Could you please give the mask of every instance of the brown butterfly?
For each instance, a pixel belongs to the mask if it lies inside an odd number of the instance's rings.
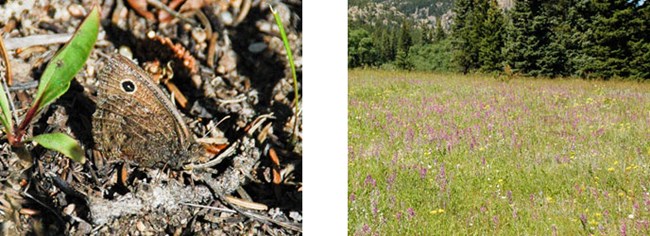
[[[119,55],[112,55],[107,58],[106,64],[100,71],[98,75],[98,95],[95,112],[92,120],[95,149],[99,151],[109,160],[123,160],[145,167],[158,167],[166,164],[174,168],[180,168],[184,162],[188,162],[194,157],[200,155],[200,149],[193,139],[181,116],[164,92],[152,81],[144,71],[129,59]]]

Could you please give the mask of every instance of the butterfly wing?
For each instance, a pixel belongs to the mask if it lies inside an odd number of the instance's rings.
[[[186,151],[191,139],[187,128],[176,108],[152,80],[136,65],[131,60],[119,55],[115,55],[108,58],[106,64],[100,71],[98,75],[98,96],[95,113],[93,115],[93,135],[97,150],[110,159],[125,159],[140,165],[150,167],[161,163],[165,163],[176,166],[188,156]]]

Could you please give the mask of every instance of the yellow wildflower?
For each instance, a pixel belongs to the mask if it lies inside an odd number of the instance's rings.
[[[429,212],[434,215],[436,214],[440,214],[445,212],[444,209],[435,209]]]

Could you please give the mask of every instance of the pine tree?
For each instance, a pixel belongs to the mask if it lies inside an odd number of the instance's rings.
[[[472,25],[471,16],[473,8],[473,0],[458,0],[455,2],[454,11],[455,15],[454,22],[452,29],[452,46],[454,50],[453,55],[453,60],[461,69],[463,73],[467,73],[471,69],[474,62],[473,60],[475,52],[475,44],[474,40],[470,34]]]
[[[478,57],[481,70],[486,72],[502,70],[503,64],[502,66],[503,58],[502,49],[504,45],[503,33],[504,29],[504,19],[502,11],[495,0],[491,0],[488,4],[486,12],[486,16],[480,29],[480,39]]]
[[[590,6],[594,13],[590,27],[590,31],[587,35],[586,40],[594,43],[583,48],[583,53],[588,59],[584,65],[584,71],[590,74],[590,77],[602,78],[621,77],[626,77],[630,75],[632,71],[629,65],[628,59],[632,53],[630,45],[630,41],[638,30],[632,23],[635,22],[635,3],[631,3],[626,0],[592,0]]]
[[[548,10],[543,7],[544,0],[521,0],[516,2],[515,6],[511,12],[511,17],[512,23],[509,28],[509,38],[506,51],[508,64],[512,66],[514,71],[534,76],[555,76],[554,68],[558,63],[559,53],[562,47],[557,42],[551,45],[553,35],[551,31],[551,26],[553,21],[544,10]]]
[[[377,45],[377,64],[382,64],[393,61],[395,56],[395,51],[393,43],[393,39],[394,37],[392,32],[388,29],[382,27],[376,31],[374,38],[373,36],[374,45]]]
[[[408,57],[408,53],[402,50],[403,49],[398,49],[396,57],[395,63],[398,68],[408,70],[412,69],[412,65]]]
[[[638,29],[637,33],[634,38],[630,42],[630,46],[633,53],[631,63],[630,61],[631,75],[635,78],[650,79],[650,3],[646,1],[637,9],[637,16],[632,23],[634,28]]]
[[[446,38],[446,34],[442,26],[442,19],[440,16],[436,21],[436,26],[434,31],[433,40],[434,42],[438,42],[443,40]]]
[[[554,35],[553,42],[561,45],[562,52],[558,56],[563,57],[563,61],[557,66],[558,70],[555,74],[566,76],[568,75],[579,76],[583,75],[580,69],[584,63],[585,56],[581,53],[581,48],[587,41],[584,40],[586,30],[588,29],[588,13],[585,11],[586,1],[578,0],[560,0],[558,4],[554,5],[550,14],[555,14],[560,16],[558,22],[554,27]]]
[[[411,27],[410,23],[406,20],[404,20],[401,25],[401,27],[399,33],[397,51],[401,50],[403,52],[408,52],[409,48],[413,45],[413,40],[411,34]]]
[[[567,14],[567,9],[570,9],[570,1],[562,0],[554,0],[556,1],[547,2],[541,6],[541,10],[540,15],[546,28],[541,33],[540,44],[540,58],[537,62],[539,69],[537,74],[552,77],[569,75],[569,69],[567,66],[567,47],[568,42],[567,36],[562,31],[563,27],[571,26]]]

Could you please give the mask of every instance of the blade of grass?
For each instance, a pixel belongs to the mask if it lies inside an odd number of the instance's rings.
[[[48,149],[57,151],[61,153],[72,160],[83,164],[86,160],[83,151],[77,141],[71,137],[65,134],[61,133],[52,133],[48,134],[43,134],[33,137],[31,140]]]
[[[299,97],[298,92],[297,78],[294,61],[288,39],[282,22],[277,12],[270,6],[271,11],[275,19],[280,31],[281,36],[287,55],[289,61],[290,67],[292,74],[294,85],[295,98],[294,99],[294,106],[297,106],[297,102]]]
[[[278,14],[270,4],[269,6],[279,28],[281,36],[287,55],[289,62],[293,80],[294,88],[294,106],[295,112],[294,110],[295,120],[293,130],[293,140],[296,141],[296,134],[297,130],[296,129],[298,121],[297,117],[298,111],[298,103],[299,99],[298,86],[297,76],[294,61],[288,39],[281,20]]]
[[[2,124],[7,135],[10,136],[13,134],[13,122],[11,116],[11,111],[9,108],[9,93],[5,92],[4,85],[4,81],[7,81],[7,83],[10,83],[12,77],[11,74],[12,74],[9,63],[9,59],[6,52],[2,36],[0,34],[0,55],[5,65],[6,77],[0,79],[3,79],[3,85],[0,86],[0,109],[2,113],[0,116],[0,120]]]
[[[11,111],[9,108],[9,103],[8,96],[9,94],[5,92],[4,86],[0,85],[0,108],[2,113],[0,116],[0,121],[1,121],[5,131],[7,135],[9,135],[13,134],[13,124],[11,115]]]

